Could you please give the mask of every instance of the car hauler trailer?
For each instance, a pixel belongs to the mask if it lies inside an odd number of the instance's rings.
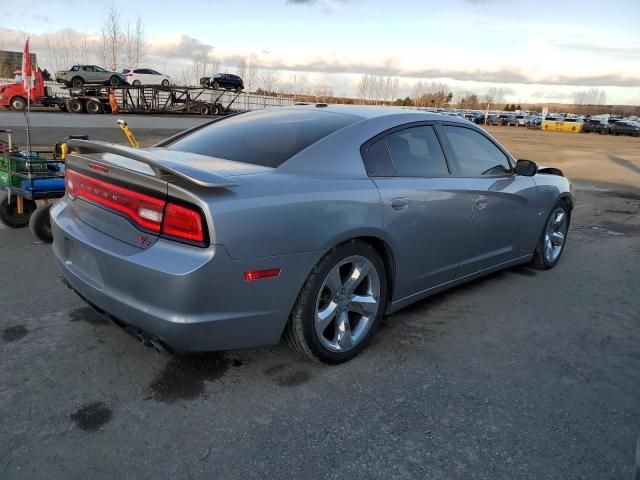
[[[285,97],[267,96],[204,87],[148,85],[126,85],[110,86],[86,84],[79,88],[54,86],[47,86],[43,81],[41,72],[37,71],[35,87],[31,90],[31,106],[56,106],[61,110],[76,113],[133,113],[223,115],[236,112],[279,106],[293,105],[293,99]],[[0,105],[19,111],[25,109],[27,104],[27,95],[20,81],[0,86]]]
[[[93,114],[106,113],[147,113],[156,114],[167,113],[180,114],[221,115],[271,106],[279,106],[293,104],[292,100],[287,98],[271,97],[263,97],[246,93],[226,90],[217,90],[210,87],[201,87],[147,85],[92,86],[88,85],[79,88],[66,88],[69,96],[65,101],[65,109],[76,114],[85,112]]]

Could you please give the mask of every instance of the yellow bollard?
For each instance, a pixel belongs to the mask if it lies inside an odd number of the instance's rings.
[[[139,145],[136,139],[128,125],[124,120],[118,118],[117,123],[120,128],[124,133],[128,140],[130,144],[133,148],[139,148]]]

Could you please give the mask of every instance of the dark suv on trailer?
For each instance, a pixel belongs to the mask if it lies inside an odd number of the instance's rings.
[[[238,92],[244,89],[244,86],[242,78],[236,75],[224,73],[218,73],[209,77],[202,77],[200,80],[200,85],[206,87],[217,89],[234,90]]]

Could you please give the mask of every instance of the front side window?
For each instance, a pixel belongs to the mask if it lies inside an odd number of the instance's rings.
[[[432,127],[428,126],[418,126],[394,132],[387,136],[387,143],[395,168],[396,176],[419,176],[430,177],[449,176],[448,168],[440,145]]]
[[[457,166],[459,171],[462,176],[470,177],[504,175],[512,171],[512,167],[506,154],[484,135],[472,129],[454,126],[441,126],[443,132],[452,157]]]

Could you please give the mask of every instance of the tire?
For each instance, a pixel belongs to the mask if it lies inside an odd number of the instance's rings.
[[[11,109],[15,111],[23,111],[25,110],[27,105],[27,100],[22,97],[18,96],[11,98],[10,105]]]
[[[94,114],[100,114],[104,112],[104,109],[102,104],[99,100],[93,99],[91,99],[86,102],[86,109],[87,113]]]
[[[9,204],[9,197],[7,192],[0,192],[0,220],[6,225],[11,228],[22,228],[27,226],[31,215],[36,210],[36,204],[31,200],[23,199],[24,210],[23,214],[17,214],[17,201],[14,195],[11,204]]]
[[[28,225],[31,232],[37,239],[44,243],[52,243],[53,240],[50,219],[50,208],[54,204],[50,203],[44,206],[38,207],[31,215]]]
[[[141,86],[141,82],[138,80],[134,80],[132,83],[133,86]]]
[[[75,88],[79,88],[83,86],[84,84],[84,80],[80,77],[74,77],[71,81],[71,86]]]
[[[166,87],[167,87],[171,84],[170,83],[168,79],[164,79],[161,83],[161,86]]]
[[[84,103],[80,100],[76,98],[72,98],[66,101],[66,107],[69,112],[76,113],[83,113],[85,108]]]
[[[217,90],[220,89],[220,84],[216,81],[214,81],[212,85],[211,85],[213,89]]]
[[[374,248],[368,244],[360,241],[353,241],[337,247],[328,253],[314,268],[307,279],[294,305],[290,319],[285,329],[284,336],[290,347],[314,360],[330,364],[339,364],[354,358],[368,343],[385,311],[387,296],[387,283],[384,263]],[[354,265],[365,266],[370,270],[351,290],[349,272],[354,271]],[[349,302],[351,295],[358,295],[372,302]],[[319,317],[330,309],[333,313],[327,313],[327,320],[323,328],[319,324]],[[353,309],[360,305],[360,313]]]
[[[109,80],[108,84],[111,86],[117,86],[121,84],[121,82],[120,78],[114,75],[109,79]]]
[[[531,266],[537,269],[546,270],[554,267],[558,262],[564,250],[565,245],[571,218],[571,211],[566,201],[560,200],[553,207],[546,221],[539,239],[531,262]],[[555,233],[562,233],[561,244],[555,243],[560,241],[560,237],[556,236]],[[563,216],[562,223],[558,221],[558,216],[561,212]],[[553,252],[551,255],[550,248]],[[556,241],[552,240],[556,237]]]
[[[202,105],[199,110],[199,113],[204,116],[210,115],[210,110],[209,106],[205,105]]]

